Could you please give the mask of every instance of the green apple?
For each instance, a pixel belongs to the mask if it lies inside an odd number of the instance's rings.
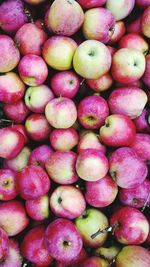
[[[97,256],[102,257],[106,259],[110,262],[114,259],[115,259],[118,254],[119,253],[121,249],[119,247],[115,246],[112,246],[107,248],[105,247],[100,247],[96,249],[94,254]]]

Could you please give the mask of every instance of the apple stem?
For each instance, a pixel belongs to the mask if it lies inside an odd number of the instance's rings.
[[[147,197],[147,198],[141,211],[143,213],[146,208],[147,207],[150,200],[150,190]]]
[[[101,230],[100,228],[96,233],[95,233],[91,235],[92,240],[93,239],[95,238],[100,234],[105,233],[112,232],[113,235],[115,230],[119,225],[119,224],[117,221],[115,224],[108,226],[110,227],[106,227],[106,228]]]
[[[80,86],[82,86],[85,80],[86,79],[82,79],[81,83],[80,81]]]

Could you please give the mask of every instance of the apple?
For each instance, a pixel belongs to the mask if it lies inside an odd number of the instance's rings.
[[[138,210],[134,208],[130,207],[125,207],[121,208],[113,214],[110,220],[110,225],[118,224],[114,230],[114,233],[116,240],[122,244],[129,245],[127,244],[134,245],[138,245],[143,243],[146,241],[149,231],[149,225],[147,220],[145,216]]]
[[[136,117],[140,116],[143,111],[148,99],[146,94],[142,89],[135,87],[122,87],[112,91],[108,99],[108,102],[110,110],[112,114],[121,114],[129,116],[131,119],[135,119]]]
[[[21,0],[6,0],[2,2],[0,6],[0,26],[4,31],[5,32],[9,34],[11,33],[15,33],[21,26],[25,24],[28,20],[27,16],[25,12],[24,2]]]
[[[112,59],[112,65],[111,72],[113,77],[115,81],[126,84],[131,83],[140,79],[143,75],[145,71],[146,63],[145,58],[141,51],[131,48],[121,48],[115,53]]]
[[[54,182],[58,183],[59,184],[71,184],[77,181],[78,179],[78,177],[75,170],[75,166],[77,157],[77,155],[75,152],[69,151],[55,151],[57,152],[53,152],[53,153],[47,161],[45,166],[48,174]]]
[[[149,121],[150,117],[150,111],[148,109],[144,109],[140,116],[138,116],[138,117],[134,119],[134,123],[136,127],[138,133],[150,133],[150,125]]]
[[[44,84],[37,86],[32,86],[27,89],[25,95],[25,103],[28,108],[33,112],[38,113],[44,113],[45,109],[46,106],[48,102],[54,98],[54,95],[51,89],[46,85],[42,85]]]
[[[105,74],[104,75],[97,79],[86,79],[86,81],[85,81],[88,86],[95,91],[95,92],[100,93],[107,90],[112,86],[113,82],[113,80],[109,72]]]
[[[148,6],[144,11],[142,15],[141,24],[142,33],[147,37],[150,38],[150,6]]]
[[[30,148],[25,146],[19,153],[17,156],[12,159],[8,159],[4,160],[4,163],[7,168],[13,171],[17,172],[21,170],[27,166],[30,154],[31,154],[31,150]]]
[[[60,98],[55,98],[50,101],[46,106],[45,110],[45,114],[46,118],[52,127],[59,129],[66,129],[71,127],[75,122],[77,118],[77,112],[76,107],[74,103],[71,99],[63,97],[58,97]]]
[[[105,99],[100,96],[92,95],[94,96],[89,96],[83,98],[80,102],[77,109],[78,113],[78,119],[80,123],[84,128],[89,129],[97,129],[104,124],[104,122],[106,118],[109,114],[109,110],[108,105]]]
[[[41,49],[43,45],[47,39],[47,35],[43,30],[39,28],[33,23],[26,23],[21,27],[20,27],[15,36],[14,40],[18,43],[18,47],[21,54],[24,55],[30,54],[39,55],[37,56],[41,55],[42,49]]]
[[[141,246],[137,246],[133,245],[134,246],[124,246],[121,251],[118,255],[116,259],[116,267],[149,267],[150,260],[150,256],[149,251],[145,248]]]
[[[79,265],[81,265],[84,260],[87,259],[88,256],[86,250],[83,248],[82,248],[79,254],[75,257],[71,261],[66,263],[58,261],[56,263],[55,267],[79,267]]]
[[[128,33],[133,33],[142,34],[141,23],[142,15],[140,15],[136,18],[133,18],[135,19],[126,25],[126,29]]]
[[[46,145],[42,144],[44,145],[41,145],[37,147],[32,150],[30,155],[29,158],[29,162],[28,160],[29,165],[31,165],[40,166],[44,168],[45,166],[46,161],[47,161],[52,154],[53,153],[53,149],[50,146]]]
[[[62,96],[60,97],[74,98],[77,93],[79,89],[80,85],[80,79],[78,75],[75,72],[71,71],[62,71],[53,75],[50,82],[51,87],[53,91],[57,97]]]
[[[70,221],[66,219],[65,219],[60,218],[55,220],[49,224],[46,230],[45,239],[47,246],[48,251],[51,256],[55,259],[62,262],[69,262],[75,258],[80,252],[82,248],[83,244],[82,239],[77,229],[74,224]]]
[[[92,267],[90,266],[99,267],[109,267],[109,265],[108,261],[102,258],[95,256],[91,256],[93,257],[90,257],[86,259],[82,262],[82,267]]]
[[[78,139],[79,139],[77,131],[72,127],[73,128],[63,129],[54,129],[50,134],[50,143],[52,147],[56,150],[62,150],[60,151],[68,150],[72,150],[78,143]]]
[[[9,241],[7,233],[0,227],[0,262],[3,262],[7,256],[8,255],[9,245]]]
[[[119,186],[122,188],[133,188],[138,186],[142,183],[143,183],[147,176],[148,172],[147,166],[146,165],[141,158],[139,158],[135,151],[131,148],[127,147],[121,147],[114,151],[111,155],[109,159],[109,170],[110,174],[117,184]]]
[[[149,163],[150,159],[150,135],[148,134],[141,133],[137,133],[134,140],[131,144],[130,147],[135,151],[138,156],[146,162],[148,161]]]
[[[49,214],[49,199],[48,195],[44,195],[42,196],[34,199],[28,200],[26,200],[25,205],[25,206],[27,213],[33,220],[38,221],[42,221],[48,218]]]
[[[14,236],[20,233],[21,232],[28,226],[29,220],[26,214],[25,209],[22,203],[16,200],[12,200],[1,203],[0,204],[0,223],[1,227],[5,230],[9,237],[10,236]]]
[[[52,211],[57,217],[61,217],[69,219],[74,219],[78,217],[83,213],[86,208],[86,203],[83,194],[76,188],[70,185],[61,185],[63,186],[58,186],[53,192],[50,197],[50,207]]]
[[[103,178],[97,181],[93,182],[86,182],[86,189],[85,198],[88,204],[89,204],[93,207],[102,208],[110,205],[115,199],[118,193],[118,189],[117,184],[113,181],[111,177],[107,175]]]
[[[107,174],[108,170],[108,161],[104,153],[96,149],[92,149],[92,148],[90,149],[86,149],[80,152],[77,158],[76,165],[76,169],[78,176],[82,179],[86,181],[90,181],[92,182],[97,181],[102,178]]]
[[[20,54],[18,48],[16,47],[14,42],[12,38],[6,35],[2,34],[0,34],[0,48],[1,46],[0,55],[1,60],[0,65],[0,71],[1,73],[5,73],[10,71],[14,69],[17,65],[19,62],[20,58]]]
[[[48,23],[53,32],[60,35],[70,36],[77,32],[80,28],[83,23],[84,19],[84,13],[81,7],[78,3],[77,1],[71,0],[55,0],[50,7],[49,13],[48,16]],[[61,8],[61,14],[60,11],[60,6]]]
[[[33,114],[29,115],[25,122],[25,126],[28,136],[32,139],[36,141],[43,141],[47,139],[48,139],[51,129],[51,128],[46,118],[43,114]]]
[[[150,181],[146,179],[144,182],[137,187],[133,188],[123,189],[125,188],[120,188],[119,194],[119,198],[120,202],[126,206],[130,206],[136,208],[142,208],[146,202],[150,191]],[[150,204],[150,200],[149,199],[148,204]]]
[[[100,139],[105,145],[110,146],[116,147],[121,146],[128,146],[132,144],[134,142],[136,134],[136,130],[135,126],[133,122],[128,116],[120,114],[115,114],[108,116],[105,120],[105,125],[100,128]]]
[[[6,116],[15,123],[19,123],[23,122],[29,113],[29,110],[23,101],[24,100],[18,100],[17,102],[10,104],[4,104],[3,106],[3,110]]]
[[[109,260],[107,261],[111,264],[112,262],[116,257],[120,251],[121,249],[120,247],[116,246],[112,245],[114,246],[108,247],[100,247],[96,249],[94,254],[99,257],[101,257],[107,260]]]
[[[50,265],[53,260],[49,253],[48,252],[45,242],[45,226],[41,225],[40,225],[29,230],[25,235],[21,244],[21,251],[23,256],[37,267],[46,267],[50,266]]]
[[[150,77],[149,79],[150,71],[150,55],[149,53],[146,57],[146,68],[144,74],[142,78],[142,80],[146,86],[148,86],[150,89]]]
[[[100,142],[99,137],[97,134],[92,131],[88,131],[86,132],[80,137],[77,148],[78,152],[79,153],[86,149],[90,149],[90,148],[99,150],[100,151],[104,153],[105,155],[106,150],[105,146]]]
[[[12,72],[7,72],[9,73],[5,73],[0,76],[0,101],[5,102],[3,103],[11,104],[18,101],[19,100],[23,97],[25,90],[25,86],[23,82],[22,82],[20,78],[16,73]]]
[[[150,4],[150,0],[136,0],[136,5],[142,8],[145,8],[149,6]]]
[[[42,49],[43,57],[46,63],[51,67],[57,70],[68,70],[72,68],[72,64],[73,56],[77,47],[77,45],[75,41],[71,38],[64,36],[52,36],[44,43],[43,50]]]
[[[21,267],[23,263],[23,258],[20,251],[19,244],[17,240],[11,238],[10,240],[9,238],[9,243],[8,254],[4,260],[0,263],[1,265],[1,267]]]
[[[115,23],[115,19],[111,12],[108,9],[100,7],[96,7],[98,8],[93,8],[86,11],[83,25],[82,29],[85,39],[91,39],[100,41],[103,43],[107,43],[110,39],[113,34],[114,30]]]
[[[117,0],[107,0],[106,3],[106,8],[110,10],[115,18],[117,22],[118,21],[121,20],[125,18],[131,13],[133,9],[135,4],[135,0],[121,0],[118,2],[115,1]]]
[[[0,157],[8,159],[11,159],[17,156],[24,146],[24,137],[20,132],[16,130],[11,127],[5,127],[7,128],[0,129]]]
[[[17,181],[17,188],[19,193],[22,198],[26,200],[35,199],[46,194],[49,190],[51,185],[51,182],[47,174],[42,167],[30,165],[30,166],[25,167],[24,169],[17,173],[17,177],[16,175]]]
[[[97,79],[105,74],[109,71],[111,64],[111,56],[109,51],[107,47],[102,43],[96,40],[87,40],[85,41],[79,45],[75,52],[73,59],[73,65],[75,70],[78,74],[84,78],[89,79]]]
[[[126,27],[124,21],[116,21],[115,25],[114,26],[114,31],[111,37],[110,36],[109,44],[114,44],[120,40],[123,35],[124,35],[126,31]]]
[[[18,194],[16,186],[16,176],[15,172],[9,169],[0,169],[0,200],[6,201],[14,199]]]
[[[78,3],[85,9],[89,9],[102,6],[105,5],[106,1],[107,0],[87,0],[89,1],[85,0],[77,0]]]
[[[97,209],[92,208],[88,208],[80,217],[76,218],[75,223],[77,228],[81,235],[85,246],[96,247],[102,246],[105,242],[107,237],[107,233],[102,233],[104,234],[99,235],[94,239],[91,238],[91,235],[97,231],[97,230],[106,228],[107,226],[108,228],[108,220],[106,216],[100,211]]]
[[[48,75],[48,69],[46,64],[42,57],[36,55],[30,54],[23,56],[19,63],[18,67],[18,71],[21,78],[26,85],[33,86],[42,85],[40,84],[44,83]]]

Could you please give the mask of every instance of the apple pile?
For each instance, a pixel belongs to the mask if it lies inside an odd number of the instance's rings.
[[[0,167],[0,267],[140,267],[150,267],[150,167],[150,56],[149,52],[150,38],[150,0],[3,0],[0,6]]]

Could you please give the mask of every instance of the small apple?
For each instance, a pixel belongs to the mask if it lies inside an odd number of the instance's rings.
[[[104,75],[97,79],[86,79],[86,81],[85,81],[88,86],[95,91],[95,92],[100,93],[107,90],[112,86],[113,82],[113,80],[109,72],[105,74]]]
[[[25,205],[25,206],[27,213],[33,220],[38,221],[42,221],[48,218],[49,214],[49,199],[48,195],[44,195],[42,196],[34,199],[28,200],[26,200]]]
[[[29,112],[29,110],[23,101],[24,100],[18,100],[17,102],[10,104],[4,104],[3,106],[3,110],[6,116],[15,123],[20,123],[24,121],[27,116]]]
[[[45,168],[45,164],[48,159],[49,159],[53,152],[53,150],[50,146],[46,145],[41,145],[32,150],[30,155],[29,158],[29,162],[27,162],[31,165],[40,166],[44,168]]]
[[[110,10],[117,21],[120,20],[124,19],[125,18],[131,13],[133,9],[135,4],[135,0],[121,0],[118,2],[115,1],[117,0],[107,0],[106,3],[106,8]]]
[[[16,186],[16,176],[15,172],[9,169],[0,169],[0,200],[5,201],[11,200],[15,198],[18,194]]]

